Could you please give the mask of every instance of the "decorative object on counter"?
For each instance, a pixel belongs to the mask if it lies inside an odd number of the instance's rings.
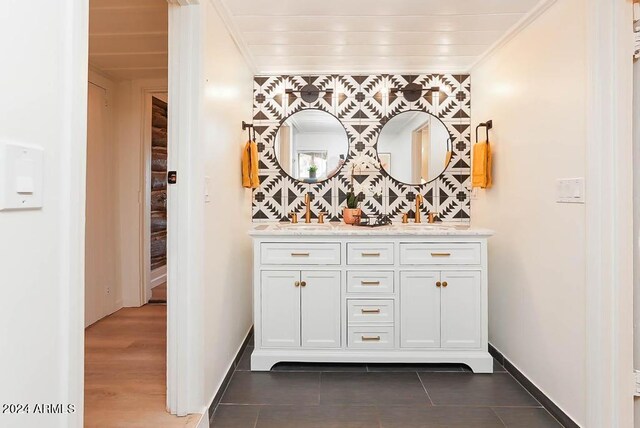
[[[492,129],[492,119],[486,122],[478,124],[476,128],[476,143],[473,147],[472,160],[472,187],[489,188],[492,186],[492,156],[489,138],[489,130]],[[484,127],[486,132],[486,139],[480,143],[477,130],[481,127]]]
[[[258,149],[255,140],[255,130],[252,124],[248,124],[243,121],[242,126],[243,131],[248,129],[249,137],[242,154],[242,187],[254,189],[258,188],[260,184],[260,179],[258,174],[259,164]]]
[[[359,201],[357,196],[353,191],[347,192],[347,206],[343,210],[343,219],[346,224],[353,224],[360,219],[361,215],[361,210],[359,207]]]
[[[386,215],[380,215],[375,218],[370,218],[362,219],[354,226],[375,227],[388,226],[392,225],[391,219]]]
[[[343,210],[343,219],[346,224],[354,224],[359,223],[362,216],[362,211],[359,206],[361,199],[364,199],[365,194],[361,191],[356,193],[355,186],[356,169],[359,173],[379,170],[380,166],[379,162],[375,162],[368,160],[361,160],[352,162],[350,181],[350,188],[346,195],[346,201],[347,205]]]

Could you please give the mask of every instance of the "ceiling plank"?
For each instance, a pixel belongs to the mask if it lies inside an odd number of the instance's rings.
[[[348,32],[330,32],[326,31],[312,32],[280,32],[246,31],[243,35],[251,50],[251,45],[277,44],[281,45],[298,44],[320,45],[324,44],[335,45],[347,45],[351,44],[366,45],[429,45],[436,44],[449,45],[472,44],[492,44],[505,33],[501,31],[488,31],[478,32],[474,31],[460,32]]]
[[[165,33],[161,34],[149,34],[127,35],[112,35],[106,36],[90,35],[89,40],[90,52],[92,55],[99,54],[109,54],[120,53],[124,54],[138,52],[158,52],[167,51],[168,47],[168,35]]]
[[[310,55],[329,56],[372,56],[376,55],[387,56],[478,56],[485,52],[489,45],[487,44],[469,45],[293,45],[288,44],[284,45],[251,45],[256,57],[269,56],[306,56]]]
[[[292,0],[267,1],[259,0],[225,0],[233,15],[284,16],[303,16],[326,15],[329,10],[331,16],[361,16],[365,10],[367,15],[385,16],[391,18],[395,16],[426,15],[492,14],[501,13],[527,13],[539,0],[486,0],[480,1],[458,0],[414,0],[392,1],[352,0],[347,1],[341,0],[308,1]]]
[[[434,31],[438,32],[455,31],[501,31],[510,28],[522,17],[522,13],[513,13],[509,14],[456,15],[444,16],[397,16],[393,17],[377,16],[332,16],[328,15],[314,16],[278,16],[268,17],[252,15],[235,17],[238,27],[244,30],[258,30],[268,32],[293,31],[374,31],[386,32],[391,31]]]

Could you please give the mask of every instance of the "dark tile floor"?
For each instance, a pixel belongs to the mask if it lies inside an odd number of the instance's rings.
[[[211,427],[218,428],[417,428],[447,427],[474,428],[494,427],[521,428],[562,427],[498,362],[494,361],[495,374],[473,374],[464,366],[455,365],[349,364],[306,364],[280,363],[270,372],[250,372],[250,357],[253,347],[248,346],[213,417]]]

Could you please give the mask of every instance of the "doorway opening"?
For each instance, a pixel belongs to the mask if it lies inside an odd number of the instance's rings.
[[[85,426],[128,426],[143,423],[149,426],[196,426],[201,415],[174,416],[167,409],[167,286],[167,261],[172,255],[167,252],[167,235],[168,95],[168,3],[164,0],[154,0],[131,4],[101,0],[89,0],[89,74],[88,111],[85,269]]]

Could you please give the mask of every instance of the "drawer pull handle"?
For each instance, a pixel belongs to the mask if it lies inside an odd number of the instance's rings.
[[[364,341],[380,341],[380,336],[361,336],[363,342]]]
[[[442,284],[443,287],[447,287],[448,285],[447,281],[444,281]]]
[[[360,254],[364,257],[379,257],[381,254],[378,252],[370,253],[366,253],[364,252]]]
[[[431,255],[433,257],[447,257],[451,256],[451,253],[438,253],[432,252]]]
[[[361,281],[361,285],[366,286],[375,286],[380,285],[380,281]]]
[[[301,281],[300,284],[300,286],[305,287],[307,285],[306,281]]]
[[[300,281],[295,281],[295,287],[299,287],[300,285]]]
[[[292,252],[291,255],[293,257],[305,257],[311,255],[307,252],[305,253],[303,252]]]
[[[441,287],[442,283],[439,281],[437,281],[436,284],[437,287]]]
[[[378,308],[376,309],[361,309],[361,312],[364,314],[378,314],[382,311]]]

